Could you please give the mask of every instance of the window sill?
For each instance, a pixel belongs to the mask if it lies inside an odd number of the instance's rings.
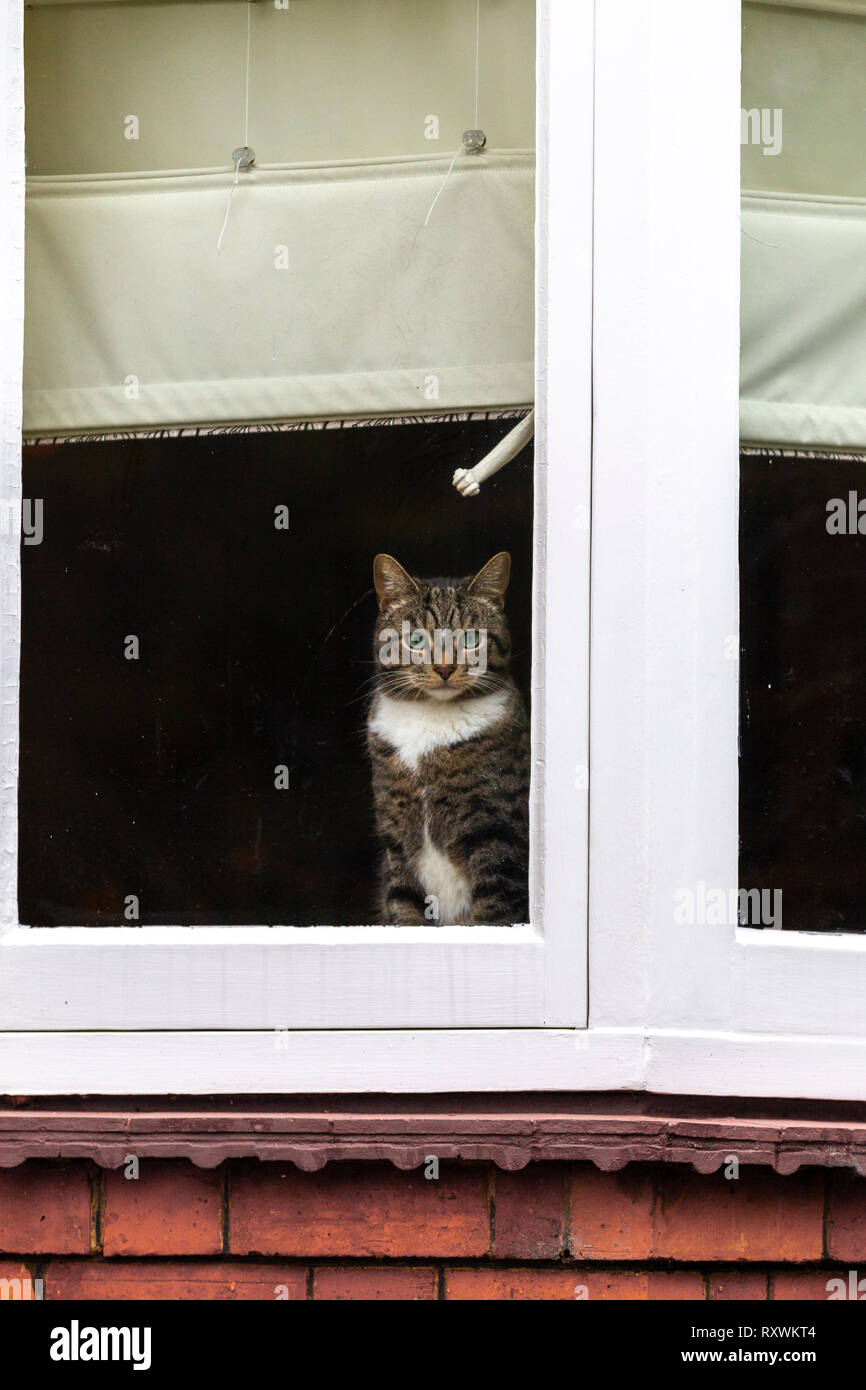
[[[510,1171],[537,1161],[589,1161],[608,1172],[632,1162],[690,1163],[700,1173],[714,1172],[735,1155],[740,1163],[767,1166],[784,1175],[804,1166],[850,1167],[866,1175],[866,1103],[783,1101],[645,1095],[622,1093],[493,1095],[258,1097],[249,1095],[194,1099],[171,1097],[14,1098],[0,1102],[0,1167],[12,1167],[28,1159],[87,1158],[106,1168],[120,1167],[131,1153],[140,1158],[181,1158],[207,1169],[239,1156],[292,1163],[305,1172],[318,1170],[331,1160],[389,1161],[402,1170],[418,1167],[429,1157],[488,1162]]]

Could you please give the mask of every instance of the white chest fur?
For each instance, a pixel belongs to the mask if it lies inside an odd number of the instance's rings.
[[[509,691],[502,690],[465,702],[435,703],[431,701],[408,701],[394,700],[382,694],[377,695],[371,715],[370,728],[397,751],[403,763],[412,770],[416,769],[421,758],[435,749],[455,745],[474,737],[492,727],[502,719],[509,702]]]
[[[464,876],[450,859],[433,845],[425,825],[423,846],[415,866],[426,900],[433,898],[434,920],[441,925],[465,923],[471,914],[472,897],[470,888]]]

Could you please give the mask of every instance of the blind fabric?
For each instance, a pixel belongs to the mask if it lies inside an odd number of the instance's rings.
[[[482,0],[479,30],[473,0],[437,0],[435,7],[394,0],[300,0],[286,9],[234,0],[143,5],[130,0],[122,5],[43,5],[27,13],[27,192],[24,423],[28,434],[529,406],[534,393],[534,0]],[[489,141],[480,155],[461,154],[442,187],[463,132],[475,124],[475,39],[479,40],[478,121]],[[231,156],[247,131],[257,164],[237,179],[219,252],[217,246],[234,178]],[[250,51],[249,101],[245,102],[248,23]]]
[[[743,110],[743,160],[741,328],[741,437],[751,443],[866,449],[866,163],[863,158],[863,113],[866,108],[866,5],[786,7],[764,4],[743,5]]]
[[[529,404],[533,397],[533,156],[514,152],[459,160],[427,228],[423,221],[450,163],[442,159],[253,171],[238,180],[220,253],[216,246],[233,177],[226,173],[103,179],[31,180],[28,201],[24,421],[28,434],[170,424],[378,414]]]
[[[741,437],[748,442],[866,447],[866,200],[798,199],[766,196],[743,199],[741,342]]]
[[[861,15],[866,14],[866,0],[755,0],[759,3],[769,6],[783,6],[787,8],[811,10],[817,12],[850,14]],[[42,3],[57,3],[58,0],[42,0]],[[60,4],[67,0],[59,0]]]

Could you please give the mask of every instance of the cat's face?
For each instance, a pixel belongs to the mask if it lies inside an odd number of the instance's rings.
[[[412,578],[391,555],[377,554],[374,563],[374,583],[380,608],[373,641],[379,689],[395,699],[443,702],[474,698],[497,690],[508,675],[511,652],[510,632],[504,610],[504,598],[510,576],[510,555],[500,551],[474,577],[461,580]]]

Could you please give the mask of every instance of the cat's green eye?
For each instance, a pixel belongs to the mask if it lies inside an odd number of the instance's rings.
[[[464,635],[464,643],[466,648],[473,649],[478,646],[479,640],[479,633],[475,630],[467,630]]]
[[[425,632],[416,630],[410,635],[409,642],[410,647],[417,650],[423,648],[426,644],[427,638]]]

